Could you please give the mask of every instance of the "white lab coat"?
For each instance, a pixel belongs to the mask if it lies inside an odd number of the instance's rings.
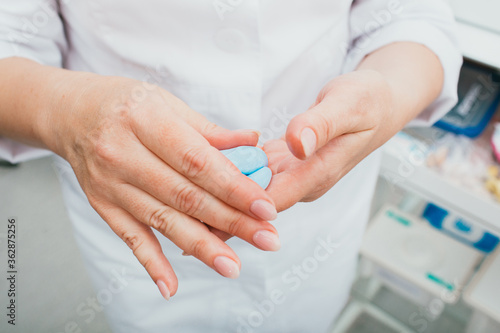
[[[382,46],[397,41],[413,41],[424,44],[437,54],[445,69],[445,84],[440,97],[413,122],[427,125],[448,110],[456,101],[456,84],[461,60],[453,33],[453,17],[445,4],[435,0],[357,0],[352,6],[352,0],[160,0],[142,1],[120,0],[1,0],[0,5],[0,58],[18,55],[46,64],[107,75],[125,76],[157,84],[170,91],[213,122],[228,128],[254,128],[262,131],[263,140],[281,136],[290,117],[306,110],[326,82],[339,74],[353,70],[365,55]],[[314,203],[300,203],[280,214],[275,223],[283,245],[278,253],[262,252],[235,238],[228,241],[242,260],[241,276],[236,280],[225,279],[193,258],[180,256],[182,251],[158,233],[164,251],[179,277],[179,292],[168,302],[163,300],[154,284],[127,247],[90,207],[69,165],[56,156],[63,192],[78,243],[97,292],[99,305],[103,305],[112,330],[119,332],[324,332],[340,312],[347,299],[354,274],[356,259],[378,171],[379,153],[375,152],[356,167],[326,194]],[[43,151],[27,147],[4,138],[0,140],[0,158],[19,161],[43,155]],[[92,320],[90,307],[75,309],[82,319],[80,329],[88,332],[87,322]]]

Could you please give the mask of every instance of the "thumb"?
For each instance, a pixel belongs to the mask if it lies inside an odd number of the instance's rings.
[[[299,159],[306,159],[312,155],[331,140],[346,133],[351,133],[370,128],[367,127],[368,121],[364,119],[355,102],[351,102],[347,96],[341,96],[327,95],[320,101],[305,112],[294,117],[290,122],[287,128],[286,135],[286,140],[289,150]]]

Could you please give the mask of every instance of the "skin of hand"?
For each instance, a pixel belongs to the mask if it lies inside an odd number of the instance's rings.
[[[307,202],[315,200],[323,195],[356,165],[363,159],[387,141],[431,103],[439,94],[443,84],[443,69],[436,55],[422,45],[408,42],[401,42],[388,45],[367,56],[356,71],[334,78],[322,90],[309,110],[293,118],[287,128],[286,135],[281,139],[266,142],[263,148],[269,159],[269,166],[273,172],[273,177],[267,191],[274,200],[279,211],[285,210],[300,201]]]
[[[305,112],[294,117],[289,123],[285,136],[280,139],[266,142],[263,147],[269,160],[269,167],[274,173],[267,191],[275,201],[278,211],[283,211],[299,202],[308,202],[316,200],[330,189],[358,163],[388,140],[437,98],[443,85],[443,69],[437,56],[423,45],[409,42],[400,42],[388,45],[368,55],[362,62],[356,71],[334,78],[324,86],[313,105]],[[214,234],[225,241],[233,236],[219,230],[211,229]]]
[[[10,58],[0,61],[0,70],[6,79],[0,81],[0,100],[5,101],[0,108],[0,134],[52,150],[70,163],[90,203],[116,234],[127,243],[167,299],[177,291],[177,278],[152,230],[156,229],[187,253],[194,256],[224,276],[234,278],[238,276],[241,265],[236,253],[208,229],[213,228],[240,238],[261,249],[275,251],[280,247],[277,231],[268,221],[276,218],[276,210],[273,200],[260,186],[241,173],[219,150],[242,145],[257,145],[258,133],[254,131],[230,131],[214,125],[165,90],[151,85],[141,91],[147,93],[136,99],[138,88],[145,87],[143,82],[117,77],[107,77],[89,73],[73,72],[40,65],[26,59]]]

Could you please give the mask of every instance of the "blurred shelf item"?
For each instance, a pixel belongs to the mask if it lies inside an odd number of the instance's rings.
[[[440,333],[445,332],[466,333],[466,327],[471,315],[470,309],[461,301],[454,305],[444,304],[439,298],[434,298],[424,305],[416,303],[403,296],[398,292],[393,291],[390,287],[380,281],[377,276],[364,276],[363,263],[358,268],[358,276],[353,286],[351,294],[351,302],[360,304],[359,308],[364,309],[364,304],[369,304],[376,314],[381,313],[381,316],[371,316],[363,311],[357,316],[353,315],[356,309],[348,306],[339,317],[338,324],[334,326],[341,332],[356,333],[373,333],[370,328],[382,326],[388,323],[393,323],[405,330],[421,333]],[[373,324],[375,318],[382,322],[381,326],[377,321]]]
[[[403,295],[421,304],[426,304],[433,298],[437,298],[446,303],[452,304],[457,302],[460,297],[461,291],[483,257],[482,253],[440,232],[421,219],[404,213],[393,206],[387,205],[381,209],[369,225],[364,238],[360,252],[362,257],[372,262],[375,266],[369,274],[377,276],[385,283]]]
[[[3,160],[0,159],[0,167],[4,167],[8,168],[17,167],[18,165],[19,164],[14,164],[7,161]]]
[[[467,219],[479,223],[485,228],[497,234],[500,234],[500,204],[488,195],[480,195],[463,186],[452,182],[446,179],[435,171],[427,167],[425,163],[425,158],[427,146],[416,139],[412,146],[404,147],[394,141],[394,139],[388,142],[382,149],[383,153],[380,175],[393,184],[411,192],[418,194],[428,201],[433,202]]]
[[[497,249],[493,254],[488,257],[464,292],[464,299],[468,304],[490,317],[500,324],[500,249]]]
[[[467,136],[473,138],[478,137],[484,130],[490,121],[500,102],[500,71],[493,70],[489,67],[479,65],[469,61],[465,61],[461,69],[458,87],[458,96],[459,100],[456,106],[450,111],[434,125],[447,131]]]
[[[475,223],[464,219],[432,203],[428,203],[425,208],[422,217],[428,221],[430,225],[431,225],[442,232],[458,240],[483,252],[488,254],[495,250],[500,240],[498,236],[491,234],[491,233]]]
[[[414,332],[406,327],[377,307],[367,302],[363,302],[356,300],[352,300],[343,311],[331,333],[412,333]]]
[[[472,315],[466,326],[466,333],[483,333],[500,332],[500,323],[492,319],[488,316],[482,312],[476,310]]]

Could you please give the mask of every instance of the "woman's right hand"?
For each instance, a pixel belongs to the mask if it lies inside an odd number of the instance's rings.
[[[51,102],[51,111],[41,118],[40,127],[44,143],[52,150],[66,159],[71,165],[91,205],[123,241],[128,245],[167,299],[177,291],[177,279],[151,228],[158,230],[186,253],[194,256],[224,276],[234,278],[238,276],[241,264],[233,250],[210,231],[209,227],[238,237],[263,250],[277,251],[280,246],[276,229],[268,221],[277,217],[274,202],[262,188],[239,171],[218,149],[226,149],[241,145],[257,145],[258,135],[255,131],[229,131],[209,122],[173,95],[158,87],[127,78],[99,76],[95,74],[61,71],[56,75],[50,91],[57,91]]]

